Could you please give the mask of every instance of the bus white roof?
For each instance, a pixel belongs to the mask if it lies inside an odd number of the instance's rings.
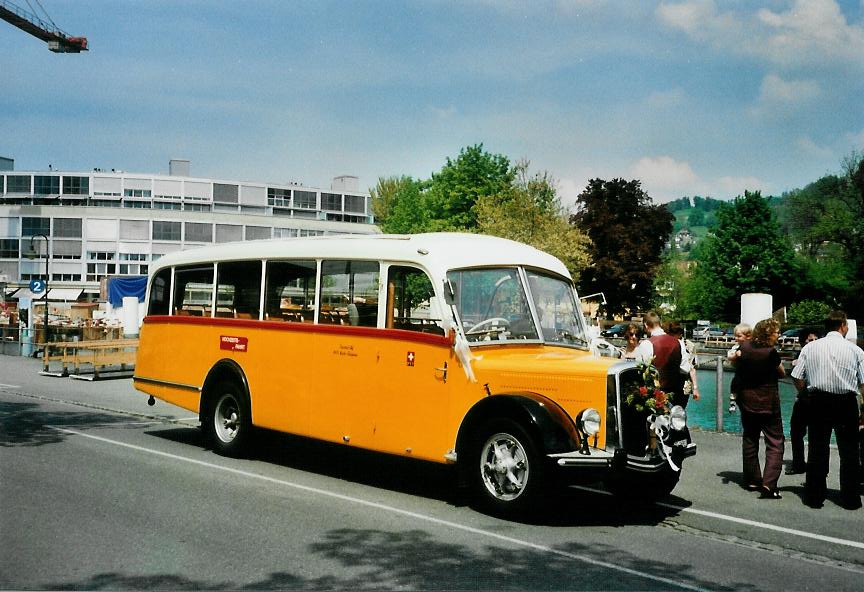
[[[228,243],[176,252],[164,256],[151,266],[151,275],[163,267],[213,261],[226,261],[252,259],[349,259],[378,260],[418,264],[441,278],[448,269],[502,265],[521,265],[549,270],[569,278],[569,272],[560,260],[531,246],[503,238],[467,233],[430,233],[409,235],[353,235],[262,240]]]

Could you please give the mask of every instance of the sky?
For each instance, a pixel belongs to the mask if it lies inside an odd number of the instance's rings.
[[[841,170],[842,158],[864,149],[864,0],[676,0],[672,1],[610,0],[313,1],[265,0],[4,0],[25,8],[41,6],[63,32],[88,38],[90,50],[80,54],[55,54],[41,41],[0,20],[0,155],[15,159],[15,169],[85,171],[97,168],[166,175],[170,158],[190,159],[192,176],[277,183],[298,182],[326,189],[335,175],[356,175],[363,190],[392,175],[428,178],[464,147],[482,143],[488,152],[531,162],[531,171],[548,171],[557,181],[562,204],[570,206],[590,179],[637,178],[656,203],[698,194],[726,200],[751,189],[775,196]]]

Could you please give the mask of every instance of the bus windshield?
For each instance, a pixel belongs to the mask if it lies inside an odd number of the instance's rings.
[[[579,315],[579,310],[572,287],[565,279],[531,270],[525,270],[515,267],[499,267],[449,271],[447,277],[454,290],[454,303],[463,327],[464,333],[469,342],[502,342],[524,340],[542,340],[546,342],[586,347],[588,342]]]

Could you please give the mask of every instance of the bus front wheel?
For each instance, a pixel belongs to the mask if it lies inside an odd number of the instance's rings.
[[[487,422],[474,438],[469,457],[471,463],[469,480],[475,501],[482,509],[494,514],[512,516],[528,514],[536,509],[535,502],[541,496],[546,472],[534,438],[517,422],[502,418]]]
[[[218,386],[209,400],[203,423],[208,437],[214,451],[224,456],[237,457],[243,453],[249,440],[252,427],[248,404],[236,385],[230,383]]]

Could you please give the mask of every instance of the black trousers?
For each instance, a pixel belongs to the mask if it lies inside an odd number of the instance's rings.
[[[797,472],[804,472],[806,469],[806,461],[804,439],[807,432],[807,428],[810,413],[809,408],[809,394],[804,393],[799,394],[793,406],[790,422],[790,436],[792,452],[792,469]]]
[[[808,424],[808,435],[809,449],[806,479],[806,489],[809,499],[814,502],[822,502],[826,494],[826,480],[829,464],[831,431],[835,433],[840,462],[840,488],[841,498],[846,502],[860,501],[859,484],[858,418],[859,414],[856,396],[853,392],[840,395],[816,391],[810,393],[810,420]]]

